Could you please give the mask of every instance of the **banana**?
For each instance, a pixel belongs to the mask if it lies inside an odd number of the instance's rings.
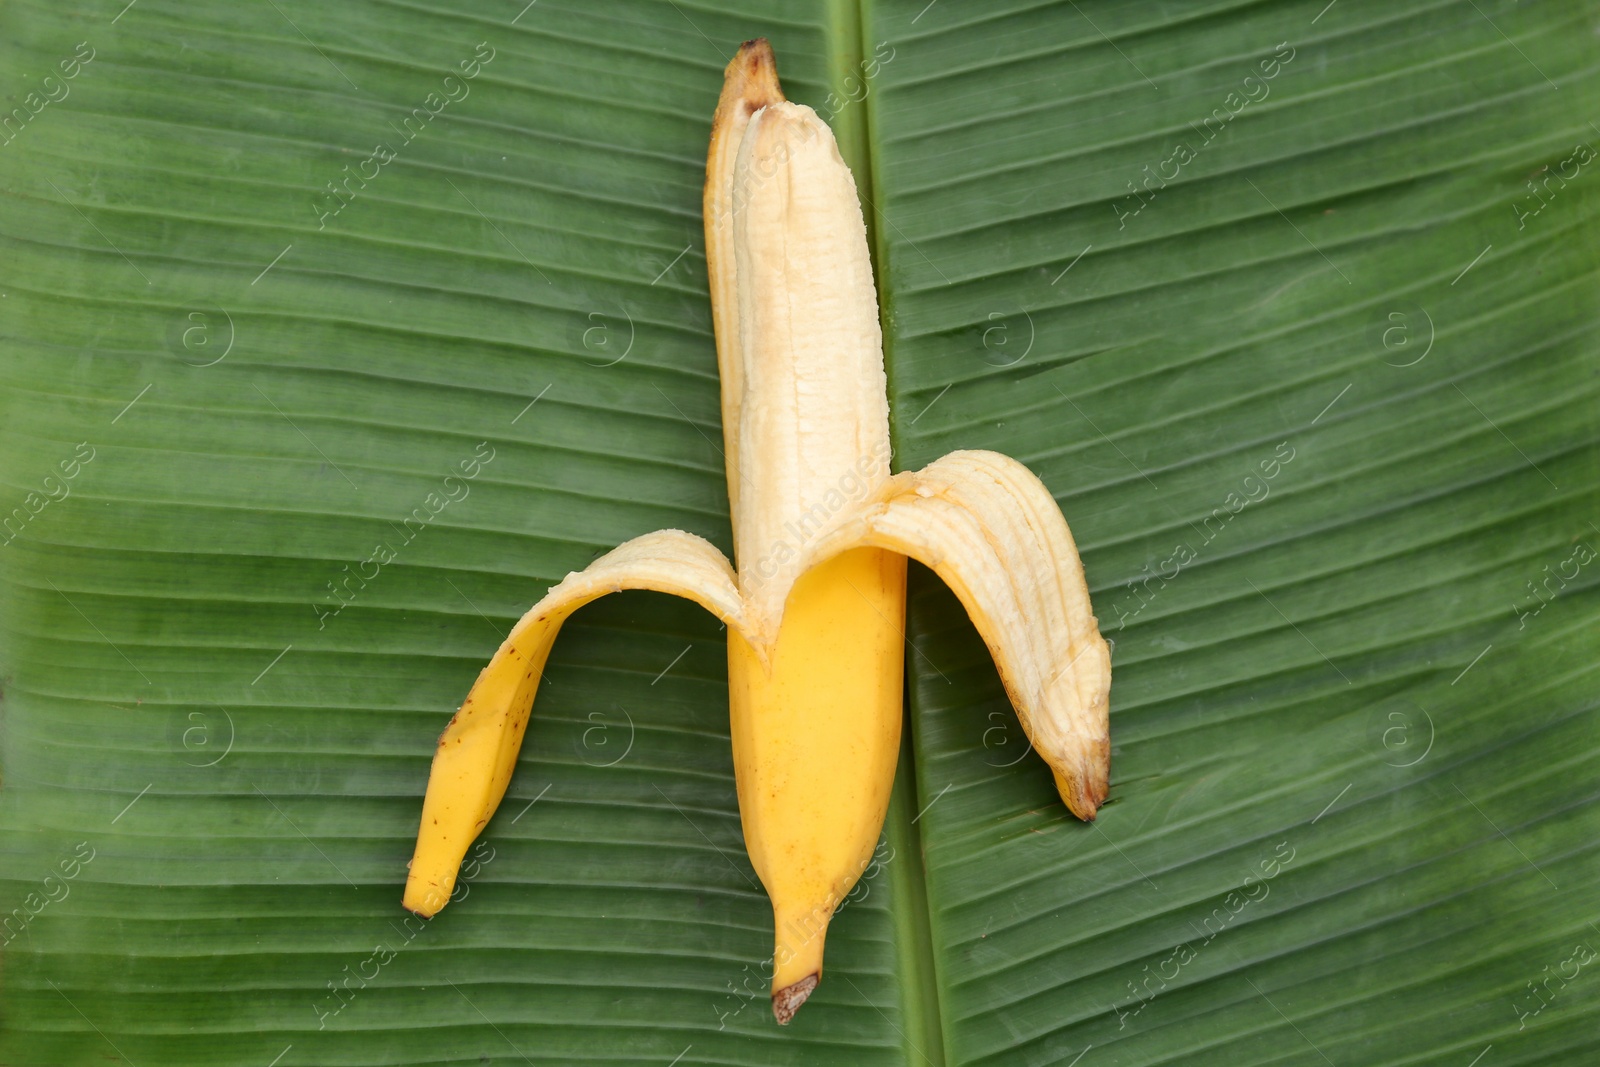
[[[505,795],[547,657],[562,623],[579,607],[611,591],[644,588],[690,598],[724,621],[728,632],[730,726],[742,827],[750,860],[773,901],[775,931],[771,1004],[779,1024],[788,1022],[820,981],[825,932],[834,910],[869,864],[888,806],[901,734],[906,558],[931,567],[960,598],[986,644],[1031,744],[1050,767],[1063,802],[1079,819],[1092,820],[1108,791],[1110,658],[1091,608],[1080,559],[1064,517],[1044,485],[1021,463],[991,451],[956,451],[916,472],[891,474],[887,394],[875,287],[857,190],[829,129],[811,109],[784,100],[769,43],[748,41],[727,68],[708,151],[704,215],[737,572],[711,543],[681,530],[658,531],[631,540],[559,583],[515,625],[443,732],[434,757],[403,904],[430,917],[449,901],[463,857]]]

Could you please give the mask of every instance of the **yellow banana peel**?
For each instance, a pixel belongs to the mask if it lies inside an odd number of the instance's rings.
[[[449,900],[465,851],[486,826],[507,789],[547,657],[562,622],[584,603],[623,588],[656,590],[692,599],[724,621],[728,632],[730,725],[742,826],[749,857],[772,900],[775,923],[772,1001],[776,1020],[786,1024],[820,981],[825,931],[835,909],[870,862],[889,803],[901,731],[906,557],[930,566],[958,596],[987,644],[1032,747],[1047,761],[1067,809],[1089,821],[1108,792],[1110,659],[1091,609],[1081,563],[1065,520],[1045,486],[1021,463],[991,451],[956,451],[916,472],[890,474],[889,416],[878,311],[865,228],[853,179],[829,130],[811,109],[785,101],[767,41],[747,41],[727,68],[708,151],[704,212],[737,572],[712,544],[684,531],[664,530],[634,538],[558,584],[519,621],[479,677],[437,744],[404,897],[405,908],[431,916]]]

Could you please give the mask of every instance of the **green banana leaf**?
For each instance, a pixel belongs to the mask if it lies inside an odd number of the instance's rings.
[[[1583,1065],[1600,1059],[1597,407],[1600,379],[1600,7],[1588,2],[1071,3],[484,0],[475,4],[11,0],[0,7],[0,707],[0,1063],[11,1065],[779,1064],[1356,1065]],[[877,859],[831,926],[823,985],[786,1030],[767,1009],[771,913],[743,851],[728,742],[723,634],[698,608],[662,596],[624,593],[583,609],[560,638],[508,798],[466,868],[464,896],[427,923],[398,907],[434,739],[506,629],[553,582],[631,535],[678,526],[730,547],[699,203],[709,117],[732,50],[757,34],[773,39],[786,90],[832,123],[861,185],[879,270],[898,470],[974,446],[1013,454],[1045,479],[1074,529],[1114,660],[1112,797],[1092,826],[1066,814],[957,601],[925,570],[914,573],[908,623],[908,735]]]

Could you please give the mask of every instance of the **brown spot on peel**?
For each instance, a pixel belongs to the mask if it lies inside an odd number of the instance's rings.
[[[768,104],[786,99],[781,89],[776,69],[775,55],[767,38],[756,38],[743,43],[738,53],[725,71],[724,95],[736,81],[743,81],[736,88],[749,114]],[[736,63],[742,77],[736,78]]]
[[[818,974],[812,974],[772,994],[771,999],[773,1011],[776,1021],[781,1025],[787,1025],[818,985],[820,979]]]
[[[725,69],[724,83],[712,121],[711,155],[721,152],[736,153],[739,146],[737,140],[726,137],[726,128],[736,110],[746,118],[769,104],[785,100],[778,78],[774,53],[767,39],[758,38],[744,43]],[[708,160],[708,174],[713,170],[712,161]]]

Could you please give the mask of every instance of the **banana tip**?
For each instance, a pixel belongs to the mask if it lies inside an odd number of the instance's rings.
[[[402,908],[424,919],[431,919],[449,901],[449,893],[440,891],[436,886],[423,890],[409,883],[402,899]]]
[[[724,100],[729,103],[736,101],[744,106],[747,115],[769,104],[785,99],[778,79],[775,55],[770,42],[765,38],[756,38],[744,42],[725,70]]]
[[[814,973],[772,994],[771,999],[774,1016],[779,1025],[787,1025],[819,984],[819,975]]]
[[[774,54],[770,41],[763,36],[743,41],[738,51],[736,61],[742,60],[748,68],[753,70],[761,66],[774,63]]]
[[[1064,775],[1052,766],[1052,774],[1059,793],[1069,810],[1082,821],[1093,822],[1101,805],[1108,795],[1108,784],[1103,773],[1095,773],[1095,768],[1085,767],[1083,772],[1076,780]]]

